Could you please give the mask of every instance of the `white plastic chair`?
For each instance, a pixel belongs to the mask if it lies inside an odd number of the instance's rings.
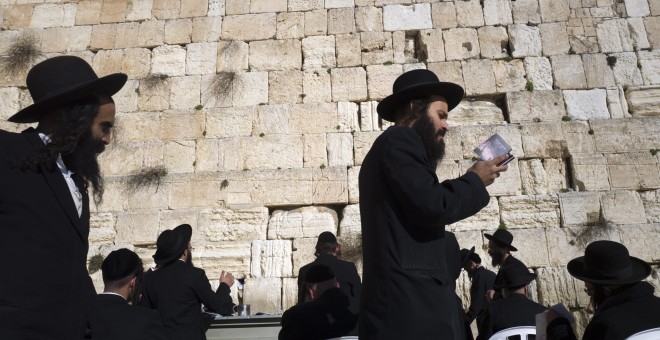
[[[343,337],[338,337],[327,339],[325,340],[355,340],[359,339],[358,336],[341,336]]]
[[[506,340],[510,337],[515,335],[519,335],[521,340],[527,340],[529,335],[536,335],[536,328],[533,326],[521,326],[517,327],[514,327],[502,330],[496,333],[488,339],[491,340]]]
[[[655,340],[660,339],[660,328],[653,328],[655,329],[651,329],[639,332],[630,336],[630,337],[626,338],[626,340]]]

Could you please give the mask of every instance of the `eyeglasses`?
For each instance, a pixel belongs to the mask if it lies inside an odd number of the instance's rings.
[[[583,291],[589,295],[591,295],[594,289],[593,287],[589,288],[584,288]]]

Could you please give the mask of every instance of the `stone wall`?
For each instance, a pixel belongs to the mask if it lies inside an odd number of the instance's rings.
[[[592,240],[606,238],[625,243],[633,254],[654,264],[654,282],[660,260],[660,99],[660,1],[656,0],[229,0],[136,0],[74,1],[4,0],[0,8],[2,61],[5,66],[12,45],[31,39],[43,58],[67,53],[85,58],[100,75],[125,71],[130,80],[117,96],[118,126],[112,146],[101,158],[107,185],[103,204],[93,208],[90,257],[121,247],[134,248],[150,265],[157,234],[184,222],[194,226],[195,263],[205,269],[216,285],[221,268],[246,279],[245,298],[254,311],[275,312],[289,308],[295,301],[295,277],[300,266],[311,260],[316,236],[325,229],[339,234],[348,257],[359,259],[359,196],[357,180],[361,162],[376,137],[390,125],[376,115],[376,103],[390,93],[393,80],[404,71],[425,67],[466,88],[466,100],[450,114],[447,155],[437,172],[441,180],[459,176],[472,164],[473,148],[496,131],[511,143],[516,160],[495,184],[488,188],[493,200],[480,214],[448,227],[464,247],[477,246],[479,254],[486,260],[484,233],[503,225],[514,234],[519,257],[539,274],[535,298],[546,304],[564,302],[585,322],[583,284],[569,277],[564,266]],[[17,70],[0,75],[0,128],[18,132],[26,127],[5,122],[6,118],[31,101],[25,86],[25,71]],[[458,288],[465,297],[465,277]]]

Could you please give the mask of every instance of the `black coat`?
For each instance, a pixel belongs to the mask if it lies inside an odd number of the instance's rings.
[[[494,334],[502,330],[513,327],[522,326],[536,326],[536,314],[544,312],[547,308],[529,299],[525,295],[514,293],[507,298],[500,299],[491,303],[487,306],[482,326],[479,330],[479,335],[477,339],[488,339]]]
[[[11,133],[0,130],[0,236],[0,267],[2,271],[0,281],[0,339],[77,339],[82,337],[85,326],[85,304],[91,302],[96,293],[86,267],[89,227],[89,201],[85,190],[80,190],[83,195],[82,214],[79,218],[71,193],[63,176],[55,164],[49,169],[41,168],[22,172],[17,166],[18,161],[29,157],[44,144],[34,129],[29,129],[21,133]]]
[[[204,270],[192,266],[178,260],[166,266],[147,273],[143,277],[143,285],[141,305],[158,310],[169,339],[205,339],[205,324],[201,309],[202,303],[211,310],[224,315],[232,314],[234,305],[230,296],[230,288],[225,283],[221,283],[216,292],[213,291]]]
[[[439,183],[434,166],[427,156],[421,139],[413,129],[394,125],[377,138],[362,164],[359,179],[364,268],[362,297],[360,312],[360,339],[376,339],[433,338],[441,335],[447,339],[454,339],[463,327],[464,318],[457,303],[453,273],[446,263],[445,226],[473,215],[488,204],[489,196],[481,179],[471,171],[458,178]]]
[[[357,315],[359,311],[359,304],[361,288],[361,281],[356,267],[354,263],[342,260],[330,254],[319,254],[319,256],[312,262],[300,268],[298,275],[298,304],[305,302],[306,293],[304,287],[304,277],[311,266],[317,264],[322,264],[327,266],[331,269],[340,285],[340,288],[348,298],[351,311]]]
[[[528,267],[521,261],[511,255],[509,255],[500,266],[495,278],[494,286],[502,286],[506,284],[502,275],[502,269],[506,266],[516,266],[520,265],[526,268]],[[501,289],[493,288],[495,290],[495,294],[492,300],[497,300],[502,298]]]
[[[349,310],[349,299],[340,289],[332,288],[326,291],[316,300],[299,304],[284,312],[281,321],[282,328],[278,338],[281,340],[317,340],[326,339],[344,336],[354,329],[357,322],[357,317]]]
[[[469,324],[476,318],[478,328],[484,317],[479,317],[486,305],[486,291],[493,288],[496,275],[495,273],[481,266],[479,266],[474,272],[471,277],[470,296],[470,305],[466,314]]]
[[[160,320],[160,316],[158,312],[154,310],[137,306],[130,306],[125,299],[120,296],[112,294],[99,294],[96,298],[96,302],[92,308],[89,317],[89,325],[91,329],[91,338],[95,340],[152,340],[165,338],[164,329]]]

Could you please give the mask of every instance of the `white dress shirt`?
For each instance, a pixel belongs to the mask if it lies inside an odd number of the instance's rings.
[[[73,172],[67,169],[62,159],[61,155],[58,156],[56,163],[68,186],[79,216],[80,217],[82,213],[82,203],[83,205],[82,195],[79,190],[74,180],[71,176]],[[50,143],[51,139],[46,135],[42,133],[39,133],[39,136],[46,145]]]

